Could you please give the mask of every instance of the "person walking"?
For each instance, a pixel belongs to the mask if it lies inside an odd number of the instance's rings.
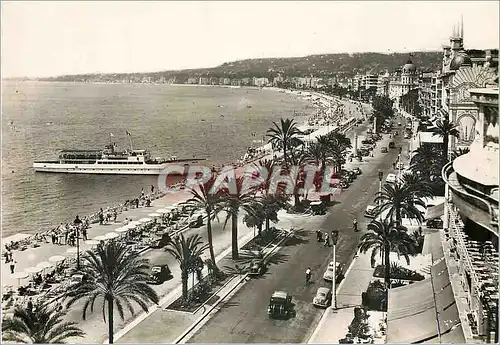
[[[310,267],[308,267],[306,271],[306,283],[307,285],[310,281],[312,273]]]
[[[144,188],[142,188],[141,191],[141,197],[144,197]]]
[[[116,223],[117,216],[117,212],[115,208],[113,211],[113,222]]]
[[[330,245],[329,236],[327,232],[325,232],[324,241],[324,246],[327,247],[327,246],[329,247]]]
[[[100,225],[103,225],[104,221],[104,217],[103,210],[104,209],[100,208],[98,215]]]
[[[27,304],[27,309],[31,314],[33,311],[33,306],[34,308],[33,304],[32,297],[29,297]]]
[[[318,230],[316,231],[317,239],[318,243],[322,241],[322,234],[320,230]]]
[[[155,189],[154,185],[151,185],[151,194],[155,193],[154,192],[154,188]]]
[[[88,236],[87,229],[85,226],[82,230],[82,236],[84,241],[88,240]]]
[[[11,260],[10,263],[10,268],[11,274],[14,274],[15,270],[15,265],[17,262],[18,261]]]

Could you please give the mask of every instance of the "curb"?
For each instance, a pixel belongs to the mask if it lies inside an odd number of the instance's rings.
[[[176,344],[183,344],[191,338],[184,339],[197,327],[200,326],[200,329],[203,325],[203,324],[209,321],[211,312],[225,301],[229,295],[236,292],[239,288],[243,287],[246,282],[248,277],[248,273],[241,277],[239,281],[213,305],[197,320],[177,338],[171,343]],[[263,260],[274,254],[281,245],[294,231],[287,231],[284,235],[274,247],[270,249],[270,251],[264,255]],[[267,248],[273,244],[272,242],[263,248]],[[198,310],[206,305],[204,304],[196,310]],[[228,283],[232,281],[231,279]],[[221,288],[219,291],[223,289]]]

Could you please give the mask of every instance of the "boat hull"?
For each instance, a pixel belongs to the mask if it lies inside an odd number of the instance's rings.
[[[63,164],[56,162],[37,162],[33,163],[33,167],[36,172],[51,173],[83,174],[124,175],[158,175],[165,172],[165,169],[171,166],[184,166],[184,172],[174,171],[169,171],[169,175],[184,175],[187,171],[187,167],[190,165],[199,165],[200,161],[194,161],[192,162],[177,162],[158,164],[126,165],[116,164],[118,165],[109,166],[98,164]]]

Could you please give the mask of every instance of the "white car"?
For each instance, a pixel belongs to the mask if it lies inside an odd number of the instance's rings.
[[[375,216],[374,211],[376,207],[377,206],[372,205],[368,205],[366,208],[364,215],[365,217],[370,218],[374,218]]]
[[[323,279],[327,281],[333,281],[334,272],[333,265],[333,261],[331,261],[328,266],[323,276]],[[336,272],[337,270],[337,276],[340,272],[340,263],[338,262],[336,262],[336,268],[337,266]]]
[[[396,168],[399,169],[404,169],[404,164],[402,162],[398,162],[396,165]]]
[[[313,305],[319,307],[328,307],[328,305],[330,305],[332,297],[331,289],[329,288],[323,287],[319,287],[314,298],[313,299]]]
[[[389,173],[386,178],[386,183],[395,183],[397,178],[395,174]]]

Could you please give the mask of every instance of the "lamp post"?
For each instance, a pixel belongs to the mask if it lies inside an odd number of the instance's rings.
[[[77,246],[76,244],[77,250],[77,268],[79,271],[80,267],[80,252],[79,248],[80,232],[80,223],[76,228],[76,238]]]
[[[380,170],[378,173],[379,183],[379,193],[381,193],[382,187],[383,173],[384,172]]]
[[[336,246],[338,238],[339,231],[338,230],[334,230],[333,232],[332,230],[333,253],[332,252],[333,258],[333,266],[332,287],[332,303],[331,307],[333,311],[334,310],[337,309],[336,288],[336,279],[337,275],[336,262]]]

